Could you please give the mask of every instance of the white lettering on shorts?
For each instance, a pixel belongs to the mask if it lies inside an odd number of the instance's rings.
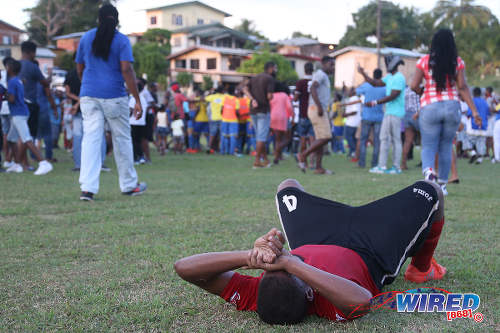
[[[235,307],[240,299],[240,295],[236,290],[232,296],[231,296],[230,300],[230,304],[235,305]]]
[[[286,206],[289,212],[291,212],[295,210],[297,206],[297,198],[293,195],[284,195],[282,200],[283,202]]]
[[[413,188],[413,193],[418,193],[418,194],[423,196],[424,197],[425,197],[430,203],[433,199],[434,198],[425,191],[421,189],[415,188]]]

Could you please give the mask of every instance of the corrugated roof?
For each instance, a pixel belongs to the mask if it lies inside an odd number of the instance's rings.
[[[199,1],[189,1],[187,2],[177,3],[169,5],[159,7],[144,9],[147,11],[149,11],[167,9],[185,6],[194,5],[198,5],[214,11],[218,12],[222,14],[226,17],[232,16],[232,15],[223,11],[203,3]]]
[[[305,37],[298,37],[296,38],[292,38],[278,41],[277,43],[283,45],[301,46],[308,45],[317,44],[321,43],[317,40]]]
[[[44,47],[37,47],[36,52],[36,57],[41,58],[55,58],[56,56],[56,54],[49,49]]]
[[[380,50],[382,55],[398,55],[403,57],[420,58],[424,54],[414,51],[398,48],[389,47],[385,47]],[[348,46],[334,52],[330,53],[330,56],[335,57],[348,52],[357,50],[366,52],[371,53],[377,53],[377,49],[375,48],[356,46]]]
[[[7,26],[16,31],[21,33],[25,33],[27,32],[19,28],[17,28],[17,27],[2,20],[0,20],[0,23],[7,25]]]
[[[53,40],[69,39],[72,38],[78,38],[82,37],[85,33],[86,32],[74,32],[76,33],[72,33],[64,35],[56,36],[51,39]]]

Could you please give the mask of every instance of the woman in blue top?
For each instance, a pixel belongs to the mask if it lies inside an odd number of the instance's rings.
[[[135,196],[143,193],[146,189],[146,183],[138,183],[133,161],[133,155],[129,117],[128,98],[124,83],[136,101],[133,113],[138,120],[141,116],[142,109],[137,87],[135,75],[132,65],[133,58],[131,45],[127,37],[116,30],[118,23],[118,12],[114,6],[108,4],[100,7],[98,28],[91,29],[82,36],[77,52],[76,61],[77,71],[82,83],[80,93],[80,104],[83,120],[83,133],[80,177],[81,191],[80,200],[92,201],[99,188],[99,177],[102,163],[101,148],[103,137],[105,120],[111,128],[114,155],[118,171],[120,188],[123,194]]]

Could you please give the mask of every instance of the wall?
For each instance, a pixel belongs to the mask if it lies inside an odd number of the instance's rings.
[[[21,42],[21,36],[23,33],[12,29],[12,28],[0,22],[0,44],[4,44],[3,41],[3,37],[6,36],[10,37],[11,39],[10,45],[16,44],[20,44]]]
[[[148,30],[150,28],[161,28],[170,30],[174,30],[186,27],[197,25],[197,19],[203,19],[205,24],[216,23],[214,22],[224,23],[224,15],[209,9],[201,6],[192,5],[190,6],[184,6],[154,11],[147,11],[146,13]],[[182,25],[172,25],[172,14],[178,15],[182,15]],[[151,26],[150,21],[151,16],[157,16],[157,23],[155,26]]]
[[[0,49],[10,49],[11,51],[11,56],[16,59],[21,59],[21,50],[20,45],[0,45]],[[2,62],[0,61],[0,69],[5,70],[5,69]],[[1,56],[0,59],[1,60]]]
[[[213,70],[207,70],[207,66],[206,60],[210,58],[216,58],[216,68],[214,71],[220,72],[222,68],[222,57],[220,53],[212,51],[202,49],[198,49],[183,55],[175,58],[176,59],[171,59],[171,69],[175,71],[175,60],[186,60],[186,66],[189,70],[190,63],[189,59],[197,59],[201,62],[198,71],[211,71]]]
[[[70,52],[74,52],[77,50],[80,38],[70,38],[68,39],[61,39],[56,41],[56,44],[57,48],[66,50],[66,51]]]

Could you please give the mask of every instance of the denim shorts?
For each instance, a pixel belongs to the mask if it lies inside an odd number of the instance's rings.
[[[314,131],[311,122],[308,118],[300,118],[297,127],[297,132],[300,137],[314,137]]]
[[[259,113],[251,115],[253,126],[255,130],[255,135],[256,141],[261,142],[266,142],[269,134],[270,124],[270,113]]]
[[[405,129],[409,127],[411,127],[417,131],[420,131],[419,126],[419,121],[417,117],[417,121],[413,119],[413,114],[411,114],[407,113],[403,118],[403,125]]]
[[[157,134],[158,136],[162,136],[164,137],[168,135],[169,133],[169,128],[165,127],[157,127]]]
[[[221,126],[221,122],[220,120],[218,121],[210,121],[209,124],[209,132],[210,136],[216,136],[219,132],[220,134]]]
[[[3,134],[6,135],[8,134],[10,127],[11,122],[10,115],[6,114],[8,115],[1,115],[2,131]]]
[[[194,132],[197,133],[209,133],[209,123],[207,122],[199,122],[195,121],[194,124]]]
[[[10,142],[17,142],[19,137],[23,143],[33,140],[28,126],[28,116],[11,116],[11,124],[10,129],[8,133],[7,140]]]

